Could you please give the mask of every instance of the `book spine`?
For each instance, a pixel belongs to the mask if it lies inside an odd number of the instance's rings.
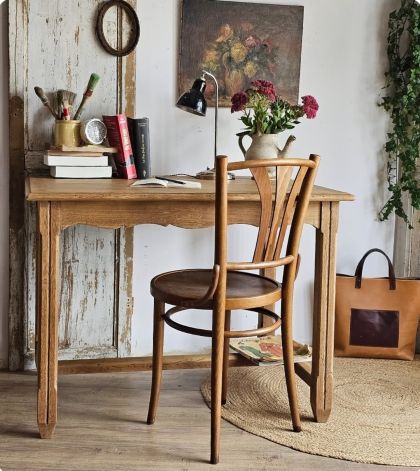
[[[129,128],[131,140],[133,147],[134,160],[138,177],[140,179],[145,179],[151,177],[150,145],[149,128],[149,122],[148,118],[132,119],[128,118]]]
[[[127,120],[124,114],[121,114],[113,116],[102,116],[107,129],[108,135],[108,140],[111,146],[117,148],[118,152],[114,155],[114,159],[117,170],[119,176],[126,179],[135,179],[137,176],[134,160],[127,123]]]

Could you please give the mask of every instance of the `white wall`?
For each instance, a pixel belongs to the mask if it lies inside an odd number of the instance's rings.
[[[386,116],[377,104],[384,81],[383,74],[386,67],[385,48],[387,14],[399,3],[395,0],[381,0],[358,2],[351,0],[284,1],[264,0],[259,3],[297,4],[305,6],[300,94],[313,94],[320,102],[320,112],[317,120],[304,122],[294,130],[297,140],[293,150],[294,155],[305,156],[312,152],[321,154],[322,160],[317,183],[353,193],[357,202],[341,204],[337,267],[340,272],[353,272],[357,261],[368,248],[379,246],[391,254],[393,242],[393,222],[379,223],[376,215],[384,199],[384,174],[385,157],[382,150],[388,123]],[[137,110],[139,116],[149,116],[151,125],[152,164],[154,173],[196,172],[212,163],[212,109],[206,120],[175,109],[176,93],[178,27],[179,13],[177,0],[138,0],[142,31],[138,52]],[[149,280],[156,273],[174,268],[197,266],[209,267],[212,263],[212,230],[189,231],[173,228],[143,226],[136,228],[134,280],[135,311],[133,322],[133,355],[145,355],[151,352],[151,324],[152,302],[148,289]],[[0,179],[0,366],[7,356],[7,220],[8,216],[7,161],[7,54],[6,9],[4,3],[0,8],[2,42],[0,56],[3,72],[0,76],[0,105],[3,118],[0,123],[1,166]],[[309,227],[304,234],[302,245],[303,261],[298,281],[295,308],[295,337],[303,341],[310,341],[314,235]],[[237,159],[242,159],[234,134],[241,128],[236,115],[231,115],[228,109],[221,109],[219,151]],[[207,348],[209,342],[167,329],[166,351],[171,353],[199,351]],[[231,236],[234,241],[233,255],[238,257],[245,252],[246,242],[254,232],[252,228],[233,228]],[[380,258],[373,258],[365,272],[370,275],[383,273],[384,266]]]
[[[377,105],[384,81],[383,74],[386,66],[385,45],[388,13],[399,2],[386,0],[357,2],[353,0],[281,1],[267,0],[259,3],[297,4],[305,7],[300,93],[316,95],[321,106],[317,120],[302,122],[293,132],[298,137],[292,153],[303,157],[312,152],[321,154],[322,160],[317,183],[352,193],[356,196],[356,203],[342,203],[339,233],[337,269],[343,272],[352,272],[357,261],[367,249],[377,246],[392,254],[394,224],[377,222],[377,213],[384,198],[384,164],[383,145],[388,122],[386,115]],[[139,116],[149,116],[151,125],[152,167],[155,173],[196,172],[212,162],[212,109],[205,120],[175,109],[179,26],[178,2],[167,0],[140,0],[139,8],[142,26],[142,36],[138,50],[138,76],[137,111]],[[135,250],[135,312],[133,328],[133,354],[148,354],[151,350],[151,321],[152,301],[148,292],[148,280],[160,271],[191,266],[212,266],[212,230],[187,231],[173,228],[144,226],[136,229]],[[302,243],[303,264],[298,280],[295,307],[295,337],[303,341],[311,341],[311,316],[314,230],[307,228]],[[236,115],[231,115],[229,109],[222,109],[220,115],[219,153],[224,153],[235,159],[242,159],[234,134],[241,128]],[[208,341],[167,329],[166,351],[173,353],[199,351],[208,347]],[[366,270],[367,274],[383,273],[384,265],[379,258],[373,257]],[[240,253],[249,238],[234,238],[235,253]]]
[[[8,117],[8,53],[7,49],[8,45],[7,26],[7,5],[0,0],[0,35],[1,39],[0,48],[0,117],[0,210],[0,368],[7,367],[7,336],[8,300],[8,190]]]

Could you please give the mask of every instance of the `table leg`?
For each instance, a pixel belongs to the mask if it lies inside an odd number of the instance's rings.
[[[321,206],[321,223],[316,232],[315,267],[314,300],[313,333],[313,352],[311,380],[311,405],[316,422],[327,422],[331,411],[333,391],[333,371],[334,337],[335,295],[335,283],[336,241],[338,222],[338,202],[323,202]]]
[[[57,377],[58,363],[57,359],[58,343],[58,307],[59,273],[58,269],[59,257],[59,210],[53,203],[45,202],[38,202],[38,242],[39,246],[38,257],[38,287],[37,292],[38,298],[37,302],[38,312],[37,318],[38,322],[37,331],[39,336],[38,341],[38,407],[37,411],[39,431],[41,438],[51,438],[55,428],[57,419]]]

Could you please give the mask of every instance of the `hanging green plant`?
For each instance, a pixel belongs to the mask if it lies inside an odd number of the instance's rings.
[[[416,162],[419,157],[420,135],[420,4],[413,0],[402,0],[400,8],[389,15],[388,49],[389,69],[386,74],[388,94],[380,104],[390,115],[392,123],[392,130],[388,135],[385,149],[388,154],[387,175],[388,187],[391,195],[379,213],[379,219],[386,220],[393,212],[410,225],[409,218],[405,212],[403,200],[407,195],[412,206],[416,209],[420,209],[420,188],[419,183],[416,179]]]

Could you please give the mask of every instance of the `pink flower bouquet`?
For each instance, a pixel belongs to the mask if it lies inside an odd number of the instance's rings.
[[[274,85],[271,82],[263,80],[254,80],[251,84],[251,88],[234,94],[231,99],[231,113],[236,112],[243,111],[244,113],[240,119],[247,128],[237,135],[270,134],[276,134],[285,130],[292,129],[301,122],[298,120],[303,117],[310,119],[316,118],[319,107],[317,101],[314,97],[309,95],[302,97],[302,105],[293,105],[288,102],[277,95]]]

